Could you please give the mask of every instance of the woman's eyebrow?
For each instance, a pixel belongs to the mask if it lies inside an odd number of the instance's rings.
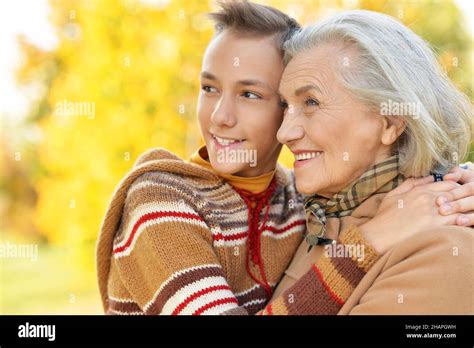
[[[322,94],[322,92],[320,88],[317,85],[311,84],[303,86],[295,90],[294,95],[297,96],[298,96],[310,90],[315,90]]]

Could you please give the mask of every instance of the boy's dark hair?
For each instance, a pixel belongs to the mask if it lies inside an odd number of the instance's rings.
[[[276,41],[279,50],[282,50],[284,42],[290,38],[302,28],[296,20],[290,17],[286,14],[274,8],[246,1],[222,1],[218,1],[219,11],[211,13],[208,16],[214,21],[216,34],[217,35],[225,30],[229,30],[239,34],[263,38],[264,37],[275,36]]]

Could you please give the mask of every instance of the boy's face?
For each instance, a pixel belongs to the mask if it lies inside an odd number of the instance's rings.
[[[281,75],[284,69],[284,63],[271,38],[251,38],[243,37],[225,30],[211,41],[204,56],[201,74],[201,89],[198,102],[197,111],[201,132],[206,143],[211,164],[217,172],[248,177],[261,175],[274,169],[281,147],[276,138],[276,134],[281,124],[283,113],[278,92]]]

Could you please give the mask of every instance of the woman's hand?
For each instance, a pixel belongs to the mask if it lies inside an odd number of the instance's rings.
[[[439,213],[440,208],[437,202],[438,197],[458,189],[463,186],[453,181],[434,182],[433,176],[429,176],[421,179],[408,179],[397,188],[388,193],[383,199],[379,208],[374,217],[368,222],[359,227],[366,240],[373,246],[378,253],[383,254],[393,246],[423,230],[432,227],[448,225],[456,225],[457,218],[462,215],[453,208],[449,215],[443,215]]]
[[[440,214],[445,215],[453,213],[464,213],[457,217],[456,224],[462,226],[474,226],[474,168],[471,164],[467,164],[465,168],[473,168],[473,169],[463,169],[459,167],[453,168],[450,173],[444,176],[444,180],[448,180],[460,183],[463,185],[444,193],[438,197],[436,202],[439,206]]]

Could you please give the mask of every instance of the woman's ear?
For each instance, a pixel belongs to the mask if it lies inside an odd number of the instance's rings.
[[[396,141],[406,128],[406,121],[403,117],[397,116],[391,116],[387,117],[382,117],[382,125],[383,127],[381,135],[381,142],[385,145],[389,146],[395,143]]]

